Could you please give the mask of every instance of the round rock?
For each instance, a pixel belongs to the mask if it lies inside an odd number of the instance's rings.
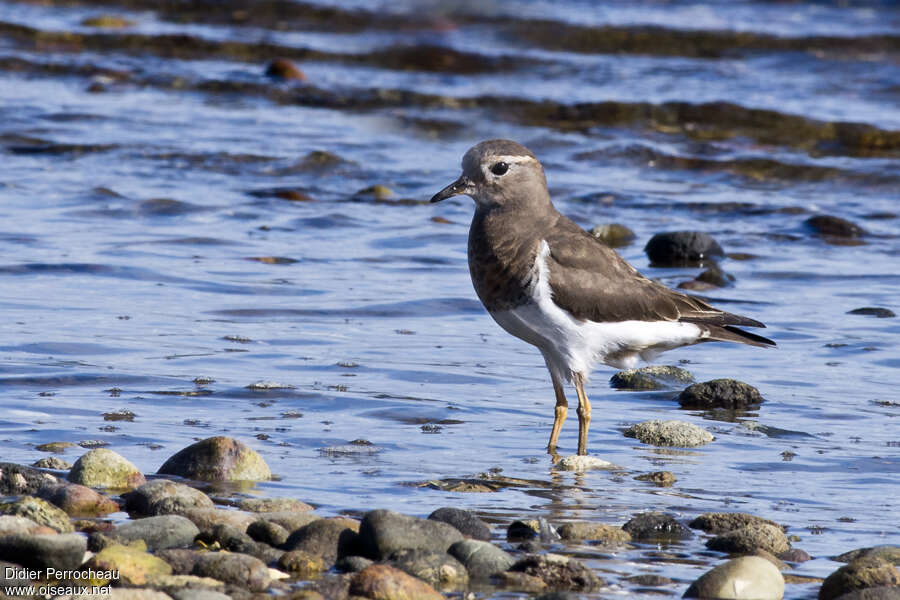
[[[732,379],[718,379],[690,385],[680,393],[677,400],[683,409],[711,409],[715,408],[736,409],[756,408],[760,406],[764,399],[756,388],[748,384]]]
[[[683,596],[687,598],[712,598],[732,600],[781,600],[784,595],[784,579],[780,571],[768,560],[754,556],[746,556],[731,560],[712,569],[693,582]]]
[[[45,487],[39,493],[41,497],[49,501],[63,510],[70,516],[99,516],[119,511],[119,507],[116,502],[88,487],[78,484],[71,483]]]
[[[762,550],[778,555],[790,549],[790,545],[782,529],[777,526],[764,523],[760,524],[750,524],[719,535],[707,541],[706,545],[708,549],[731,553],[747,553]]]
[[[390,564],[413,576],[418,578],[433,586],[442,587],[455,587],[466,584],[469,578],[467,571],[463,564],[451,555],[446,553],[440,553],[422,550],[402,550],[390,555]]]
[[[563,524],[557,531],[562,539],[569,541],[579,541],[583,540],[600,541],[607,543],[623,543],[631,540],[631,535],[626,531],[623,528],[599,523],[589,522],[571,522]]]
[[[68,477],[71,482],[95,488],[132,489],[144,484],[146,480],[144,476],[135,465],[114,451],[104,448],[99,448],[90,451],[80,457],[75,463],[69,473]]]
[[[693,375],[688,371],[677,366],[654,365],[635,369],[629,369],[615,373],[610,380],[610,386],[617,389],[643,391],[656,390],[682,386],[694,382]]]
[[[52,475],[36,469],[8,462],[0,462],[0,496],[7,496],[35,494],[39,489],[45,485],[56,483],[58,479]]]
[[[609,223],[593,227],[589,232],[594,237],[606,245],[613,248],[625,247],[635,240],[636,236],[634,232],[626,226],[618,223]]]
[[[265,71],[265,75],[272,78],[279,79],[305,80],[306,76],[293,62],[285,58],[278,58],[271,61],[267,66]]]
[[[401,570],[386,564],[374,564],[353,575],[351,580],[349,591],[351,595],[359,596],[376,600],[443,600],[444,596],[428,584],[408,574]]]
[[[881,545],[877,546],[857,549],[842,554],[834,558],[836,561],[848,563],[861,558],[867,558],[874,557],[883,559],[895,565],[900,565],[900,546],[892,545]]]
[[[701,427],[687,422],[674,420],[663,421],[659,420],[651,420],[634,425],[624,432],[624,436],[637,438],[641,442],[657,446],[682,447],[697,447],[702,446],[714,440],[714,436]]]
[[[618,465],[597,457],[586,455],[568,455],[557,462],[556,467],[562,470],[578,472],[582,472],[592,470],[604,470],[619,469]]]
[[[61,509],[40,498],[31,496],[26,496],[10,503],[0,504],[0,514],[24,517],[40,525],[44,525],[60,533],[66,533],[74,531],[68,515]]]
[[[354,520],[343,518],[329,518],[316,520],[292,533],[283,544],[282,548],[289,551],[303,551],[321,557],[327,568],[333,566],[339,556],[358,554],[357,550],[359,538],[358,533],[360,524]]]
[[[200,441],[183,449],[168,459],[159,470],[159,474],[169,474],[202,481],[263,481],[271,478],[271,470],[259,454],[238,440],[223,436],[217,436]]]
[[[199,554],[193,567],[192,574],[197,576],[208,577],[232,584],[257,592],[264,591],[269,585],[270,581],[268,567],[261,560],[245,554],[225,552],[209,552]]]
[[[881,307],[863,307],[848,311],[847,314],[857,315],[872,316],[879,318],[892,318],[897,316],[892,310]]]
[[[865,230],[858,225],[848,220],[830,215],[817,215],[807,219],[804,224],[808,229],[817,234],[834,237],[855,238],[865,235]]]
[[[720,534],[735,530],[750,525],[760,525],[767,524],[773,526],[780,527],[776,522],[747,513],[734,513],[721,512],[717,513],[704,513],[692,520],[689,524],[690,528],[700,529],[708,533],[715,534]]]
[[[889,562],[877,557],[864,557],[853,561],[841,567],[827,577],[821,587],[818,596],[819,600],[832,600],[852,591],[883,586],[900,586],[900,573],[894,565]]]
[[[179,513],[191,508],[213,508],[214,504],[211,499],[202,492],[184,484],[162,479],[149,481],[135,490],[125,495],[126,507],[129,512],[145,515],[154,516],[173,513]]]
[[[454,543],[448,550],[449,554],[456,558],[464,566],[472,578],[485,578],[509,569],[516,561],[511,555],[500,548],[486,541],[469,539]]]
[[[692,532],[678,521],[674,516],[658,512],[644,512],[636,515],[623,525],[622,529],[631,535],[632,539],[639,541],[661,542],[687,539],[693,536]]]
[[[703,232],[694,231],[663,232],[656,234],[649,240],[644,249],[653,266],[663,267],[676,266],[693,266],[724,257],[724,252],[721,246],[709,235]]]
[[[160,516],[148,517],[126,522],[115,529],[109,536],[126,544],[138,539],[143,540],[150,551],[190,546],[199,532],[198,527],[191,521],[183,516],[175,515],[162,515]]]
[[[419,549],[445,553],[451,545],[465,538],[455,527],[442,522],[408,516],[389,510],[380,509],[366,513],[360,526],[359,537],[364,556],[378,560],[386,558],[396,551],[406,549]]]
[[[86,538],[82,535],[75,533],[65,534],[17,534],[0,536],[0,560],[8,560],[25,567],[37,569],[45,569],[49,567],[64,570],[76,569],[82,564],[87,547]]]
[[[446,523],[454,527],[467,537],[478,540],[491,540],[491,533],[489,525],[480,519],[471,511],[450,507],[444,507],[433,511],[428,517],[428,519]]]
[[[525,573],[538,578],[545,582],[549,588],[558,590],[591,591],[603,586],[606,582],[597,576],[581,562],[575,559],[556,554],[543,554],[539,555],[529,555],[515,563],[509,570]]]
[[[156,576],[172,574],[172,567],[162,559],[146,552],[138,545],[127,546],[118,544],[114,544],[105,548],[93,556],[85,563],[84,568],[107,571],[108,570],[118,571],[120,578],[116,581],[117,585],[136,586],[144,585],[151,579]]]

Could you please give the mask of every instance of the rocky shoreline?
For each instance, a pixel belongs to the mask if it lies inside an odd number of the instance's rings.
[[[197,488],[212,482],[251,482],[268,480],[272,474],[262,457],[244,444],[228,437],[213,437],[196,443],[171,456],[149,480],[130,462],[109,449],[91,449],[67,471],[0,463],[0,562],[0,578],[7,596],[84,598],[101,594],[124,599],[220,600],[278,596],[302,599],[350,599],[395,600],[493,596],[550,599],[592,597],[605,591],[674,595],[686,587],[683,597],[781,599],[788,585],[818,583],[820,600],[900,598],[900,546],[886,546],[855,550],[835,558],[847,563],[823,581],[782,572],[810,559],[777,522],[746,513],[706,513],[688,522],[659,512],[638,513],[622,525],[584,521],[512,520],[504,525],[488,524],[472,512],[455,507],[440,508],[424,518],[377,508],[354,516],[319,516],[311,505],[296,499],[246,497],[237,485],[231,497],[213,498]],[[635,544],[672,544],[703,535],[708,553],[691,557],[710,564],[710,570],[692,582],[678,581],[639,569],[614,581],[579,558],[586,546],[614,553]],[[662,472],[644,477],[660,487],[673,483]],[[62,462],[43,459],[36,464],[63,466]],[[108,518],[127,511],[130,520]]]

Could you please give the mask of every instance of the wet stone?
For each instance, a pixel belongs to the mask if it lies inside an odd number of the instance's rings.
[[[360,537],[358,533],[361,529],[359,523],[353,520],[344,518],[327,518],[314,521],[292,533],[281,547],[289,551],[296,550],[303,551],[322,558],[327,568],[333,566],[339,556],[356,554],[359,547]],[[379,556],[383,558],[389,553],[385,552]],[[391,551],[397,551],[399,547]]]
[[[863,236],[866,232],[863,228],[852,222],[842,218],[829,215],[816,215],[806,220],[804,224],[808,229],[817,234],[827,236],[849,238],[855,238]]]
[[[103,448],[99,448],[90,451],[80,457],[73,466],[68,477],[71,482],[95,488],[132,489],[144,484],[146,480],[136,466],[122,456],[111,450]]]
[[[683,386],[694,381],[693,375],[688,371],[679,367],[658,365],[620,371],[611,376],[610,386],[617,389],[634,390],[656,390]]]
[[[515,559],[508,553],[487,541],[470,539],[454,543],[448,550],[449,554],[454,557],[464,566],[470,577],[475,579],[486,578],[509,569],[515,563]]]
[[[547,587],[546,583],[538,577],[521,572],[509,571],[496,574],[491,580],[500,587],[518,591],[534,593],[545,591]]]
[[[606,245],[613,248],[625,247],[636,239],[636,235],[631,229],[624,225],[617,223],[609,223],[596,226],[590,229],[589,233],[597,239]]]
[[[54,457],[44,457],[35,461],[32,466],[38,468],[58,470],[70,470],[72,465],[68,462],[58,457],[52,456]]]
[[[239,586],[252,591],[259,592],[268,588],[270,582],[268,566],[260,560],[245,554],[225,552],[208,552],[199,554],[194,564],[192,574],[204,577],[208,577]]]
[[[239,511],[216,508],[194,508],[185,510],[180,514],[193,522],[199,529],[203,530],[210,529],[215,526],[221,524],[226,524],[234,527],[242,531],[246,531],[250,524],[256,520],[256,515]]]
[[[690,385],[680,393],[676,399],[683,409],[711,409],[715,408],[736,409],[758,408],[765,400],[756,388],[748,384],[732,379],[716,379],[709,381]]]
[[[238,508],[245,511],[262,513],[265,512],[305,512],[313,510],[312,506],[302,501],[291,498],[244,498],[237,502]]]
[[[842,554],[833,559],[840,562],[850,562],[862,558],[879,558],[900,566],[900,546],[892,545],[881,545],[878,546],[863,548],[850,551]]]
[[[0,559],[13,562],[24,567],[39,569],[44,569],[51,567],[64,570],[76,568],[82,564],[87,547],[85,536],[76,533],[56,534],[44,534],[20,533],[9,535],[0,535]]]
[[[695,281],[708,284],[715,287],[726,287],[730,285],[735,281],[735,277],[721,269],[719,266],[714,264],[696,276]]]
[[[649,240],[644,249],[653,266],[661,267],[682,266],[696,266],[724,257],[724,252],[721,246],[707,233],[695,231],[663,232],[656,234]]]
[[[863,307],[848,311],[847,314],[857,315],[872,316],[879,318],[891,318],[896,317],[896,314],[890,309],[879,307]]]
[[[82,20],[81,25],[88,27],[111,29],[118,29],[130,27],[135,25],[134,21],[115,15],[97,15],[99,16],[89,17]]]
[[[336,568],[344,572],[358,572],[375,563],[372,560],[361,556],[346,556],[339,559],[336,564]]]
[[[645,481],[650,482],[660,487],[669,487],[677,481],[673,473],[666,471],[656,471],[635,476],[634,479],[640,481]]]
[[[301,81],[306,79],[305,75],[293,62],[288,59],[282,58],[278,58],[271,61],[267,66],[265,70],[265,75],[269,77],[280,79],[300,80]]]
[[[187,518],[177,515],[160,515],[129,521],[117,527],[109,536],[123,543],[127,544],[136,540],[142,540],[150,551],[190,546],[199,532],[197,526]]]
[[[256,541],[267,544],[274,547],[279,547],[284,544],[290,534],[287,529],[276,523],[264,520],[257,520],[249,525],[247,529],[247,534]]]
[[[37,523],[26,517],[18,515],[4,515],[0,517],[0,536],[6,535],[25,534],[51,534],[55,532],[52,528]]]
[[[657,446],[680,447],[697,447],[702,446],[714,440],[713,435],[701,427],[690,423],[674,420],[663,421],[659,420],[652,420],[633,425],[624,432],[625,437],[633,437],[644,443]]]
[[[450,554],[421,550],[401,550],[392,554],[389,559],[391,565],[435,587],[458,587],[468,582],[469,576],[465,566]]]
[[[0,462],[0,495],[9,496],[35,494],[44,485],[55,483],[59,480],[53,475],[29,467],[7,462]]]
[[[621,527],[591,522],[582,521],[566,523],[559,527],[558,532],[563,540],[572,541],[590,540],[591,541],[600,541],[606,543],[623,543],[631,540],[631,535]]]
[[[467,537],[478,540],[491,540],[491,533],[489,525],[480,519],[471,511],[450,507],[443,507],[432,512],[428,517],[428,519],[446,523],[454,527]]]
[[[776,522],[754,515],[746,513],[735,513],[722,512],[718,513],[704,513],[692,520],[689,524],[690,528],[699,529],[711,534],[720,534],[735,530],[750,525],[760,525],[767,524],[773,526],[780,527]]]
[[[583,455],[570,455],[561,459],[555,466],[562,470],[578,472],[582,472],[590,470],[601,470],[618,469],[618,466],[608,461],[593,456]]]
[[[156,576],[172,574],[172,567],[165,561],[145,551],[145,547],[141,542],[134,545],[122,545],[116,544],[105,548],[90,558],[85,564],[85,568],[107,571],[114,570],[119,572],[119,584],[130,586],[140,586],[146,584],[151,579]]]
[[[360,526],[359,539],[365,556],[375,559],[384,559],[397,550],[408,549],[418,549],[445,552],[454,543],[463,539],[463,535],[453,526],[441,522],[408,516],[392,511],[380,509],[366,513]]]
[[[24,496],[10,503],[0,504],[0,514],[25,517],[40,525],[44,525],[60,533],[68,533],[74,530],[68,515],[64,511],[41,498],[30,496]]]
[[[159,470],[159,474],[170,474],[202,481],[263,481],[271,478],[271,470],[259,454],[238,440],[223,436],[218,436],[203,440],[183,449],[168,459]]]
[[[312,512],[278,511],[280,512],[270,512],[250,514],[249,517],[256,517],[256,520],[264,520],[284,528],[290,534],[314,521],[323,518]]]
[[[129,512],[153,516],[174,513],[179,513],[191,508],[213,508],[214,504],[211,499],[202,492],[184,484],[166,480],[159,479],[150,481],[131,492],[123,495],[126,501],[126,507]]]
[[[116,502],[88,487],[82,485],[70,483],[44,487],[40,490],[39,495],[63,510],[70,516],[97,516],[116,512],[120,509]]]
[[[157,551],[155,555],[169,564],[172,568],[174,575],[187,575],[191,573],[197,560],[203,552],[191,549],[168,549]]]
[[[638,575],[630,576],[623,578],[623,581],[639,586],[650,587],[661,587],[675,583],[675,581],[670,578],[656,574],[640,574]]]
[[[851,591],[838,597],[837,600],[900,600],[900,586],[878,586],[876,587],[865,588]]]
[[[646,542],[657,542],[676,541],[691,538],[693,535],[691,531],[677,520],[674,516],[657,512],[647,512],[636,515],[623,525],[622,529],[631,535],[632,540]]]
[[[517,520],[512,522],[507,529],[507,541],[512,542],[518,542],[532,540],[538,537],[539,533],[539,526],[536,520],[526,521]]]
[[[35,450],[43,452],[58,453],[64,453],[68,448],[75,447],[76,444],[69,442],[50,442],[35,446]]]
[[[321,556],[301,550],[291,550],[282,554],[278,561],[279,568],[297,577],[304,578],[313,578],[327,568]]]
[[[818,596],[819,600],[832,600],[853,591],[884,586],[900,586],[900,573],[894,565],[889,562],[877,557],[864,557],[855,560],[841,567],[827,577],[820,588]]]
[[[443,600],[444,596],[427,583],[416,578],[395,567],[383,564],[374,564],[353,575],[349,590],[351,596],[358,596],[375,600]]]
[[[741,600],[782,600],[784,593],[784,579],[779,570],[770,562],[763,558],[752,556],[746,556],[731,560],[712,569],[693,582],[683,596],[687,598],[711,598]]]
[[[707,541],[706,545],[708,549],[731,553],[749,553],[759,550],[765,550],[776,555],[783,553],[790,549],[790,545],[782,529],[773,525],[764,523],[760,524],[751,524],[719,535]]]
[[[597,589],[606,583],[582,563],[576,559],[556,554],[543,554],[539,555],[530,555],[516,562],[509,570],[525,573],[541,579],[549,588],[557,590],[590,591]]]
[[[792,548],[778,555],[779,559],[789,563],[799,563],[806,562],[812,559],[812,556],[804,550],[797,548]]]

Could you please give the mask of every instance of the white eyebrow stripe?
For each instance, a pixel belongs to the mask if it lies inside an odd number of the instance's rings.
[[[534,158],[529,156],[515,155],[493,155],[489,157],[492,162],[500,161],[505,162],[509,164],[518,164],[530,162],[539,162]]]

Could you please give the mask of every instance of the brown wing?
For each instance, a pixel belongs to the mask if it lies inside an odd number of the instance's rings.
[[[551,287],[555,303],[568,311],[577,319],[604,322],[629,320],[650,321],[683,321],[701,325],[717,338],[752,343],[751,337],[759,338],[757,342],[772,344],[768,339],[742,332],[732,326],[766,327],[755,320],[716,309],[703,301],[677,292],[646,278],[621,258],[615,251],[598,241],[563,215],[546,241],[550,248],[548,267]],[[748,339],[735,340],[739,333],[746,334]]]

